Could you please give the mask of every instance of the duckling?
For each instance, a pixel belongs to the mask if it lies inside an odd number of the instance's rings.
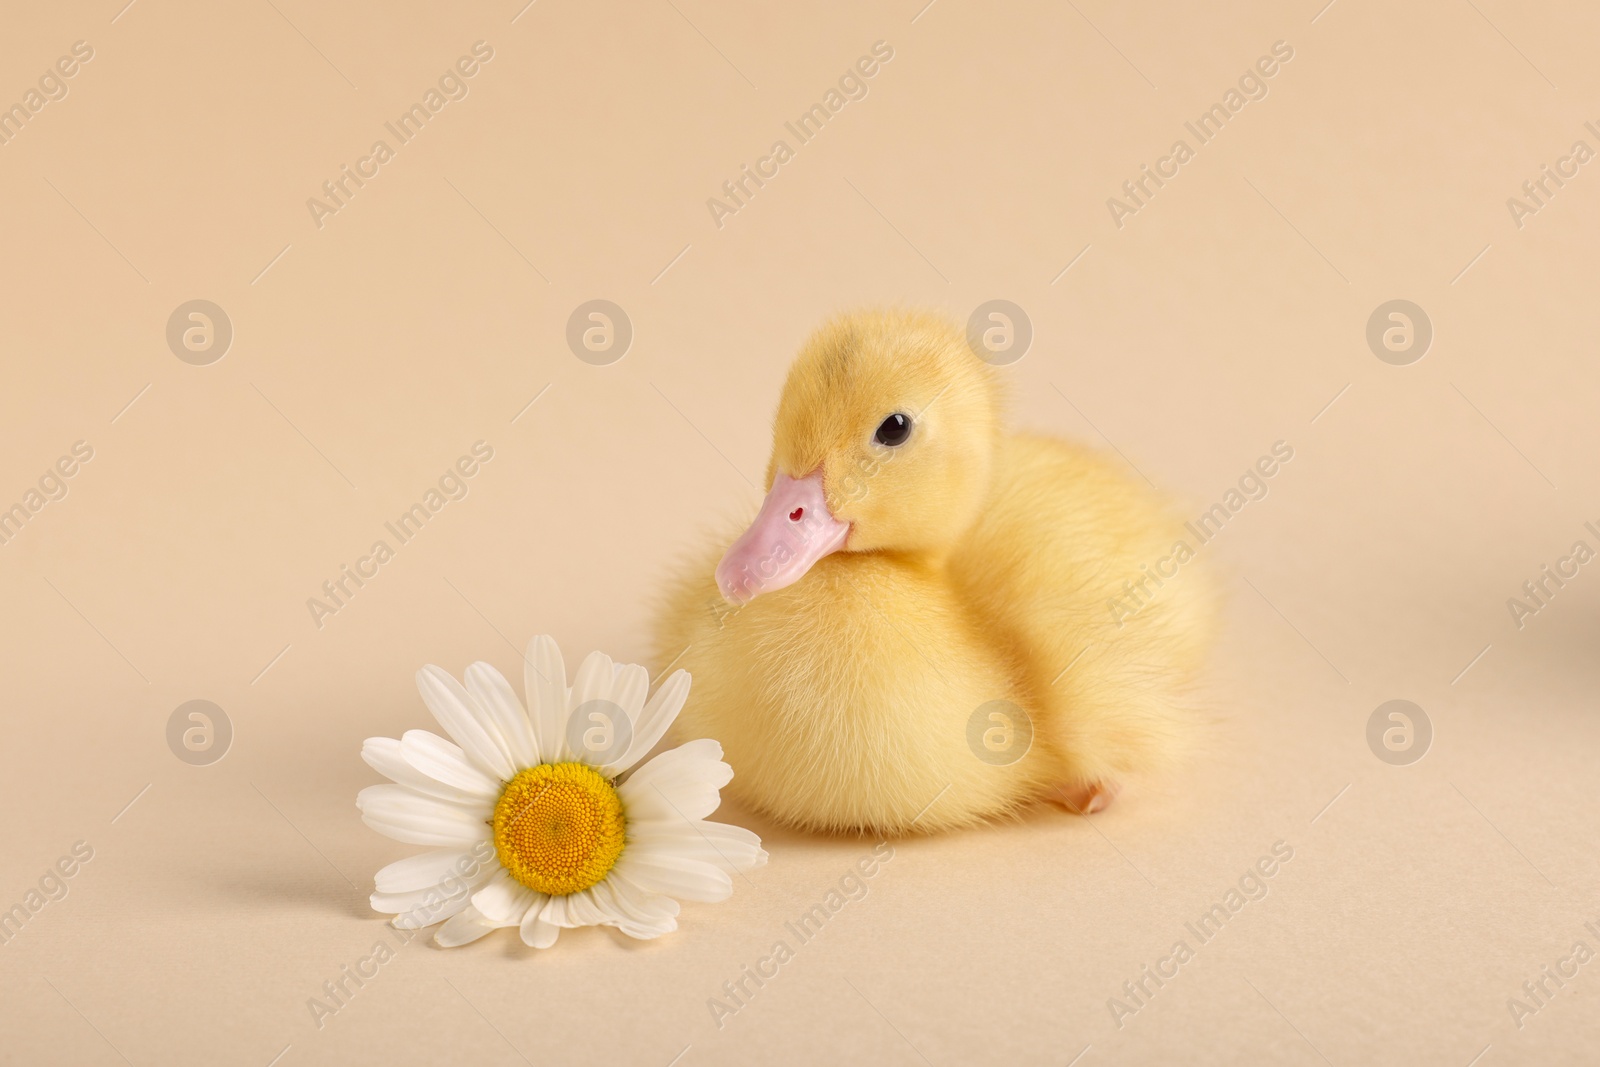
[[[1183,748],[1196,716],[1191,693],[1213,626],[1212,586],[1184,550],[1182,528],[1163,497],[1093,450],[1055,439],[1004,432],[996,371],[976,357],[956,325],[930,313],[897,311],[848,313],[815,332],[792,365],[777,410],[765,499],[752,523],[726,548],[688,566],[666,594],[655,634],[657,667],[682,666],[693,675],[693,691],[675,726],[681,737],[716,737],[733,769],[732,796],[782,822],[813,831],[898,834],[951,828],[1018,813],[1044,799],[1085,814],[1104,807],[1131,776],[1168,764]]]

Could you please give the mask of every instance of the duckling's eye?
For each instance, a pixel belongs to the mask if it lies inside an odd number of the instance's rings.
[[[875,436],[876,441],[886,446],[894,447],[904,443],[908,437],[912,427],[912,423],[909,416],[899,413],[895,413],[884,420],[877,429]]]

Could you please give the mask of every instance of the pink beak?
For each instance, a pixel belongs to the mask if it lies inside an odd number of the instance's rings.
[[[733,604],[744,604],[761,594],[781,589],[799,580],[819,559],[843,547],[851,526],[834,518],[826,505],[821,468],[798,481],[779,472],[755,520],[730,548],[716,569],[715,576],[722,595]]]

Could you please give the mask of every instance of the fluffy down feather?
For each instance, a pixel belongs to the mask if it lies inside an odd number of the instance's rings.
[[[864,312],[841,317],[815,333],[795,360],[778,407],[767,485],[779,471],[797,479],[821,469],[829,511],[851,528],[844,549],[822,558],[797,582],[736,607],[723,601],[712,575],[730,535],[687,568],[667,593],[656,631],[656,667],[684,667],[694,676],[692,695],[673,729],[679,737],[716,737],[735,771],[731,793],[787,824],[821,831],[895,833],[942,829],[1011,814],[1043,798],[1076,807],[1181,754],[1195,717],[1190,693],[1213,627],[1213,586],[1194,562],[1152,592],[1145,607],[1121,622],[1107,604],[1173,548],[1183,533],[1167,502],[1107,458],[1071,443],[1002,431],[998,388],[992,370],[970,353],[961,330],[942,318],[914,312]],[[977,757],[969,743],[969,722],[978,708],[1000,699],[1025,711],[1034,735],[1023,757],[1000,767]],[[872,440],[879,423],[896,411],[913,417],[911,439],[891,450]]]

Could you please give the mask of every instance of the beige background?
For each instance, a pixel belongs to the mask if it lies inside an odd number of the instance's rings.
[[[1519,229],[1505,202],[1600,120],[1596,8],[1501,1],[1188,5],[877,3],[809,7],[672,2],[410,5],[101,1],[15,7],[0,38],[0,101],[18,101],[80,39],[95,55],[0,153],[6,387],[0,397],[0,504],[11,506],[80,439],[95,456],[0,552],[6,732],[0,763],[0,907],[10,907],[80,840],[95,856],[0,953],[4,1063],[805,1063],[1590,1063],[1600,1040],[1600,963],[1592,962],[1519,1030],[1506,1002],[1600,923],[1594,692],[1600,576],[1590,565],[1519,631],[1505,603],[1599,519],[1593,246],[1600,229],[1600,165],[1589,164]],[[652,597],[667,568],[756,501],[781,374],[808,329],[834,310],[880,301],[933,305],[960,319],[992,297],[1024,307],[1036,339],[1012,368],[1016,423],[1108,445],[1200,510],[1279,439],[1296,455],[1207,551],[1231,589],[1214,685],[1225,718],[1211,756],[1089,821],[1049,811],[1024,824],[896,844],[893,860],[721,1030],[706,1006],[874,844],[804,838],[759,823],[773,857],[722,906],[687,905],[677,935],[644,945],[585,930],[537,958],[506,934],[451,953],[413,943],[319,1030],[305,1002],[386,934],[365,903],[374,870],[409,851],[359,823],[360,739],[428,724],[411,674],[485,658],[511,674],[531,633],[642,660]],[[305,604],[478,439],[495,455],[454,501],[319,630]],[[1279,839],[1295,854],[1253,902],[1119,1030],[1107,1002]],[[705,204],[880,39],[895,55],[831,124],[719,230]],[[1120,230],[1105,203],[1281,39],[1295,58]],[[495,57],[320,230],[305,204],[480,39]],[[624,306],[636,336],[620,363],[590,367],[566,349],[568,314],[597,296]],[[1421,704],[1436,734],[1420,763],[1389,767],[1366,747],[1367,717],[1392,697]],[[167,750],[167,717],[191,698],[219,703],[236,730],[226,759],[190,767]],[[1420,363],[1380,363],[1363,338],[1373,308],[1399,297],[1424,307],[1436,336]],[[194,367],[167,349],[167,317],[192,298],[220,304],[236,333],[224,359]]]

